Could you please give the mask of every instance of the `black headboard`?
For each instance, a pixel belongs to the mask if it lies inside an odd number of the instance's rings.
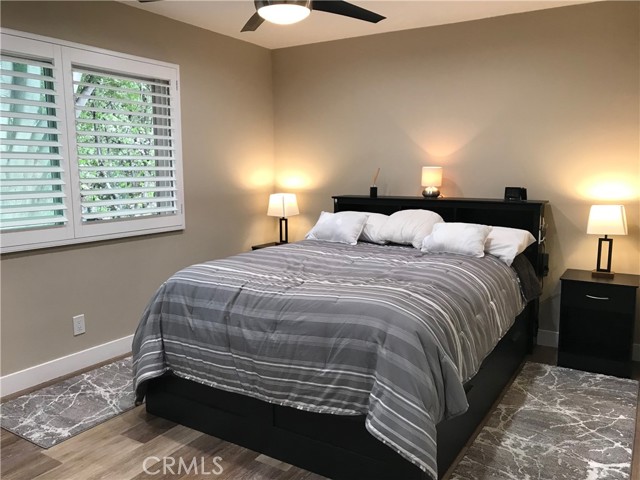
[[[549,202],[536,200],[522,201],[507,201],[500,199],[445,198],[429,199],[422,197],[383,196],[374,198],[367,196],[344,195],[334,197],[334,212],[347,211],[364,211],[382,213],[388,215],[401,210],[414,209],[424,209],[436,212],[447,222],[464,222],[516,228],[530,231],[538,241],[530,246],[524,253],[531,262],[540,278],[546,274],[547,264],[544,248],[545,232],[544,213],[545,205]]]

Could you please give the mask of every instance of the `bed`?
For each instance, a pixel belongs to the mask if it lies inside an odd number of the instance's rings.
[[[424,255],[415,248],[366,244],[354,246],[308,240],[193,266],[177,273],[161,287],[144,314],[134,341],[137,399],[146,398],[147,411],[335,479],[380,478],[427,479],[442,476],[533,344],[537,318],[537,298],[522,301],[519,276],[492,256],[462,260],[460,255]],[[427,200],[411,197],[380,197],[334,196],[334,212],[361,211],[384,213],[420,208],[437,212],[446,220],[528,229],[540,241],[545,202],[516,202],[455,199]],[[536,242],[523,253],[541,276],[544,268],[543,241]]]

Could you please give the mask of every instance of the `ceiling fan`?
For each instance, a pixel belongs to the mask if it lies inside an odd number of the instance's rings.
[[[307,17],[312,10],[316,10],[349,17],[373,23],[377,23],[386,17],[342,0],[254,0],[256,11],[240,31],[254,31],[266,20],[272,23],[281,24],[292,24],[300,21]],[[161,0],[137,0],[141,3],[151,3]]]
[[[249,31],[254,31],[266,20],[273,23],[282,24],[291,24],[302,20],[308,16],[312,10],[316,10],[349,17],[373,23],[377,23],[385,18],[385,17],[342,0],[254,0],[256,11],[241,30],[242,32]]]

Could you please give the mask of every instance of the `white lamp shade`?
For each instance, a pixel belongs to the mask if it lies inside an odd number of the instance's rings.
[[[267,215],[284,218],[291,216],[298,215],[299,211],[295,194],[287,193],[278,193],[270,195]]]
[[[272,4],[258,8],[258,14],[264,19],[272,23],[283,25],[287,25],[299,22],[306,18],[310,13],[310,9],[303,5],[297,4]]]
[[[442,167],[432,166],[434,167],[422,167],[422,178],[421,185],[424,187],[438,187],[442,185]]]
[[[627,226],[625,210],[623,205],[592,205],[590,211],[587,229],[587,234],[620,235],[627,235]]]

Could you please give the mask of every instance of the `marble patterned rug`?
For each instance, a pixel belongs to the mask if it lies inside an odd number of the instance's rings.
[[[526,363],[498,406],[492,413],[472,445],[448,479],[456,480],[629,480],[639,382],[536,363]],[[44,448],[48,448],[132,408],[134,404],[132,385],[131,362],[130,357],[1,404],[1,426],[6,429]]]
[[[451,480],[629,480],[638,400],[638,381],[624,379],[542,364],[526,363],[522,370],[471,446],[450,477]]]
[[[134,407],[134,397],[132,377],[131,356],[122,360],[115,362],[3,403],[0,407],[1,427],[43,448],[48,448]]]

